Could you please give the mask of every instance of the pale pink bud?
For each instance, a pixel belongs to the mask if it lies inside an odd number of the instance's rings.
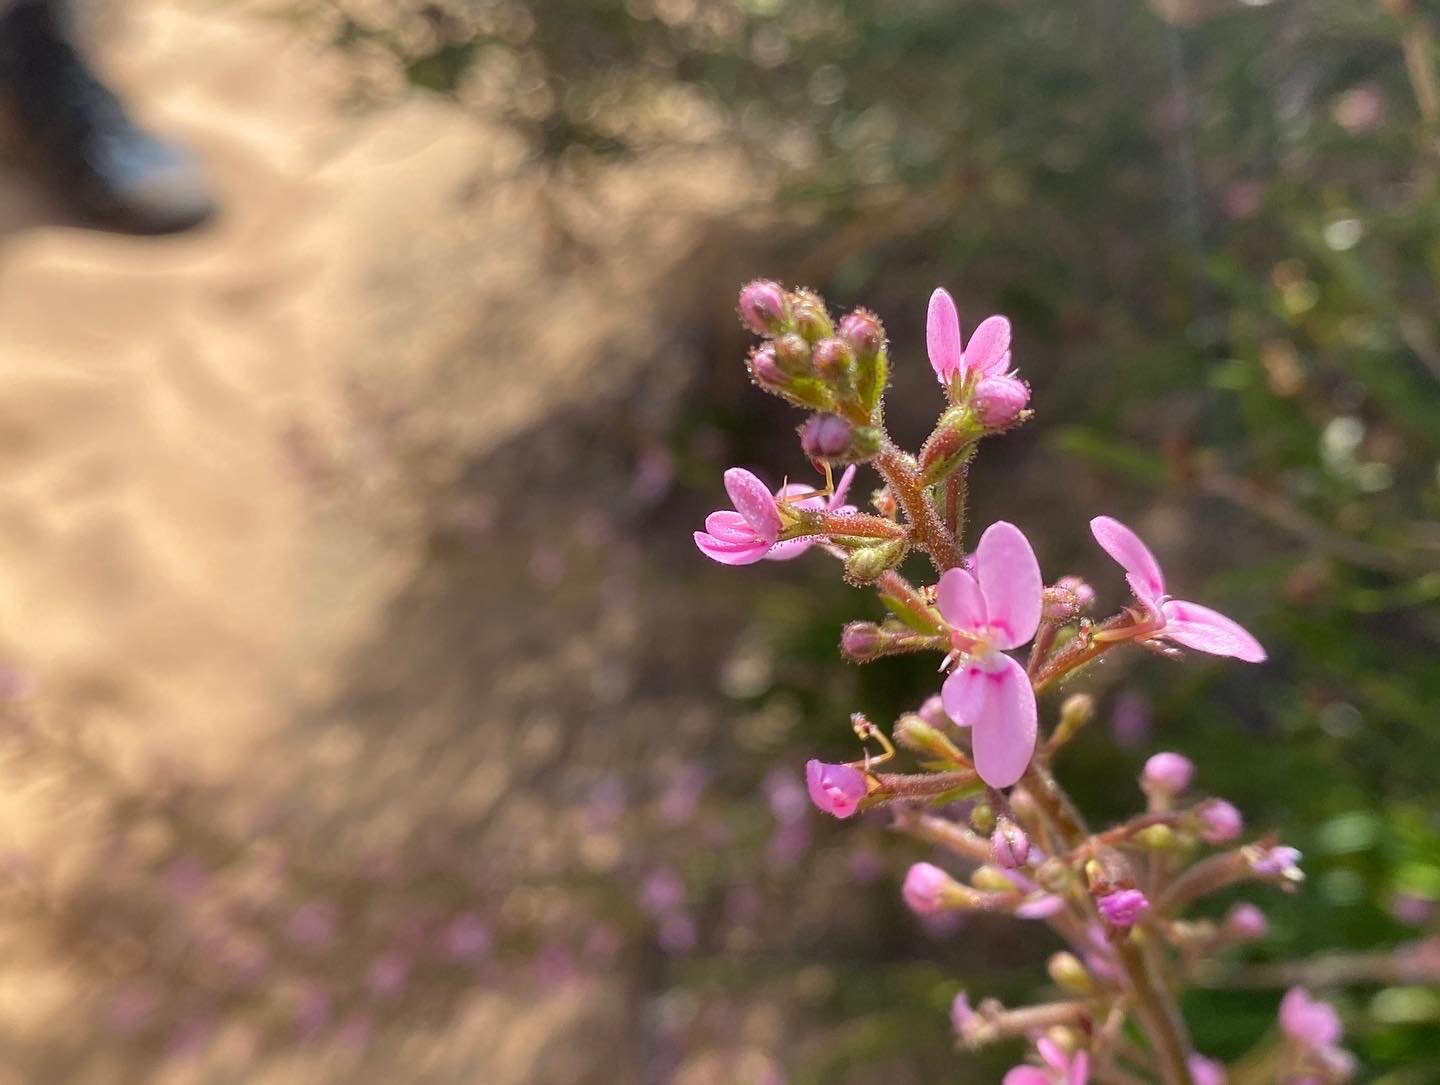
[[[810,416],[800,429],[801,448],[811,460],[822,461],[844,456],[850,449],[853,437],[853,428],[848,421],[837,415],[826,413],[817,413]]]
[[[973,402],[976,413],[983,425],[991,429],[1005,428],[1015,422],[1028,403],[1030,396],[1029,387],[1018,378],[1006,374],[982,378],[975,390]]]
[[[917,714],[930,726],[939,729],[951,724],[951,719],[944,711],[942,699],[939,695],[932,695],[919,708]]]
[[[878,354],[884,343],[884,331],[877,317],[866,310],[859,309],[848,314],[842,319],[839,329],[839,337],[849,344],[858,359],[872,358]]]
[[[807,787],[811,800],[817,808],[838,818],[844,819],[853,815],[867,792],[866,778],[860,771],[849,765],[824,763],[814,759],[806,763]]]
[[[1132,927],[1150,907],[1148,899],[1143,892],[1133,889],[1122,889],[1105,894],[1097,899],[1097,907],[1102,917],[1114,927]]]
[[[1243,830],[1243,818],[1234,805],[1222,799],[1214,799],[1204,804],[1197,812],[1203,826],[1200,834],[1205,841],[1213,845],[1225,844],[1237,838]]]
[[[773,347],[768,344],[754,351],[750,358],[750,372],[755,381],[766,388],[782,388],[787,382],[787,376],[781,369],[776,359]]]
[[[1188,1066],[1194,1085],[1227,1085],[1227,1075],[1224,1065],[1218,1061],[1195,1053],[1188,1058]]]
[[[843,375],[853,359],[853,351],[846,341],[837,337],[831,337],[822,340],[815,346],[812,357],[812,363],[817,374],[823,379],[832,380]]]
[[[878,625],[872,622],[851,622],[844,627],[841,638],[840,649],[845,659],[852,662],[866,662],[874,659],[884,636]]]
[[[1029,858],[1030,844],[1028,837],[1022,828],[1009,818],[1001,817],[991,836],[992,856],[997,866],[1007,869],[1016,869],[1025,865]]]
[[[785,320],[786,308],[785,292],[777,283],[767,280],[755,280],[745,285],[740,291],[738,308],[742,322],[751,330],[760,335],[774,334],[779,331]]]
[[[1248,941],[1261,939],[1268,933],[1269,927],[1267,918],[1257,906],[1248,902],[1241,902],[1233,906],[1226,915],[1224,926],[1227,933],[1235,938]]]
[[[1194,764],[1187,758],[1174,752],[1160,752],[1147,759],[1140,781],[1144,790],[1169,797],[1175,796],[1185,791],[1190,784],[1194,773]]]
[[[904,881],[902,892],[905,902],[917,915],[926,916],[936,915],[944,909],[946,893],[957,884],[947,873],[930,863],[921,862],[911,866]]]
[[[809,343],[797,333],[790,333],[778,337],[774,343],[774,356],[782,372],[788,374],[798,374],[808,370],[811,360],[811,348]]]
[[[1056,586],[1067,589],[1074,594],[1077,606],[1081,609],[1087,609],[1095,602],[1095,594],[1093,588],[1080,577],[1073,575],[1067,575],[1062,577],[1056,582]]]

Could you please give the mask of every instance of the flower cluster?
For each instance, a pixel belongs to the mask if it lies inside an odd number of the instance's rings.
[[[955,301],[942,289],[931,296],[927,320],[927,353],[946,400],[932,432],[917,453],[900,449],[885,430],[882,408],[890,364],[884,328],[875,315],[859,309],[834,322],[818,294],[757,280],[740,291],[740,318],[765,340],[750,355],[749,370],[758,386],[812,412],[800,429],[802,450],[826,479],[824,488],[770,487],[745,469],[731,468],[724,480],[733,508],[712,513],[694,539],[705,557],[734,566],[818,551],[839,560],[850,583],[873,586],[887,616],[846,625],[839,644],[844,658],[864,663],[903,653],[934,652],[945,675],[934,697],[886,731],[858,714],[850,721],[863,752],[848,764],[808,763],[805,778],[813,805],[839,819],[886,807],[899,830],[936,848],[935,862],[915,862],[904,880],[903,899],[920,916],[979,909],[1046,924],[1068,947],[1050,959],[1050,975],[1062,997],[1020,1009],[958,995],[952,1016],[958,1040],[968,1048],[1016,1036],[1031,1044],[1032,1060],[1009,1071],[1005,1085],[1084,1085],[1090,1079],[1131,1081],[1150,1074],[1168,1085],[1216,1085],[1227,1080],[1223,1065],[1194,1051],[1175,1001],[1176,990],[1219,952],[1266,935],[1265,915],[1252,903],[1237,904],[1221,921],[1188,914],[1194,902],[1248,881],[1290,891],[1302,880],[1299,852],[1268,840],[1242,844],[1243,818],[1221,797],[1188,796],[1197,774],[1189,759],[1168,751],[1151,756],[1139,778],[1146,810],[1103,831],[1092,831],[1051,772],[1051,761],[1095,712],[1085,693],[1063,699],[1047,734],[1041,726],[1043,698],[1106,653],[1129,644],[1175,658],[1184,649],[1254,663],[1265,661],[1265,649],[1243,626],[1210,608],[1170,596],[1160,562],[1135,532],[1111,516],[1096,516],[1088,526],[1097,545],[1122,568],[1132,596],[1108,617],[1093,617],[1097,592],[1073,573],[1047,581],[1033,546],[1020,526],[1000,520],[981,531],[971,553],[965,547],[966,473],[980,442],[1028,420],[1030,389],[1012,366],[1012,327],[1004,316],[989,316],[965,342]],[[1284,1060],[1286,1081],[1339,1082],[1351,1074],[1333,1011],[1299,990],[1285,997],[1274,1058]],[[869,513],[844,503],[859,464],[881,476]],[[918,582],[899,570],[912,552],[927,558],[934,579]],[[918,772],[890,771],[899,746],[920,756]]]

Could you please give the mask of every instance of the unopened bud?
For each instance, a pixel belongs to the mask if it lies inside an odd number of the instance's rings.
[[[1221,845],[1232,841],[1238,837],[1243,829],[1243,819],[1237,808],[1224,799],[1213,799],[1202,805],[1197,812],[1200,823],[1200,835],[1208,844]]]
[[[973,398],[973,407],[982,424],[988,429],[1003,429],[1015,423],[1028,404],[1030,393],[1029,386],[1016,377],[1002,375],[983,378],[977,386]]]
[[[848,384],[853,357],[853,351],[847,342],[837,337],[828,337],[817,343],[812,354],[812,363],[818,376],[827,381],[834,383]]]
[[[1265,937],[1269,929],[1268,919],[1258,907],[1248,902],[1241,902],[1233,906],[1225,917],[1224,928],[1227,934],[1236,939],[1250,941],[1257,940]]]
[[[1070,953],[1061,951],[1051,955],[1047,963],[1047,970],[1053,982],[1059,987],[1069,992],[1083,996],[1093,994],[1095,990],[1094,980],[1079,959]]]
[[[949,874],[930,863],[916,863],[909,869],[903,885],[902,894],[907,905],[918,915],[934,915],[963,901],[965,895],[963,889]]]
[[[980,802],[973,807],[969,816],[969,820],[972,830],[984,836],[989,836],[997,826],[997,819],[994,809],[987,802]]]
[[[852,447],[853,427],[847,420],[835,414],[817,413],[809,417],[799,430],[802,449],[811,460],[823,462],[844,457]]]
[[[1056,583],[1057,587],[1068,589],[1074,594],[1077,604],[1081,610],[1087,609],[1094,603],[1095,595],[1093,588],[1079,576],[1068,575],[1060,578]]]
[[[840,646],[842,656],[849,662],[867,662],[876,658],[885,638],[883,633],[877,623],[858,621],[847,624],[842,631]]]
[[[777,334],[785,324],[787,307],[784,290],[777,283],[767,280],[755,280],[745,285],[740,291],[738,307],[742,323],[757,334],[764,335]]]
[[[943,728],[951,723],[950,717],[945,713],[942,700],[938,695],[932,695],[918,708],[918,714],[927,724],[938,729]]]
[[[894,726],[893,737],[897,744],[913,751],[957,765],[968,765],[968,758],[940,731],[932,727],[916,714],[907,712],[901,716]]]
[[[1095,701],[1091,695],[1083,693],[1075,693],[1066,698],[1062,703],[1058,723],[1050,741],[1056,747],[1070,741],[1095,715]]]
[[[749,363],[749,367],[752,378],[763,387],[772,390],[778,390],[786,384],[787,376],[778,365],[772,344],[767,344],[751,352]]]
[[[1029,838],[1020,826],[1008,818],[1001,817],[991,835],[992,857],[998,866],[1008,869],[1017,869],[1024,866],[1028,860],[1030,849]]]
[[[794,292],[789,296],[791,321],[797,331],[812,345],[834,334],[834,328],[822,298],[812,291],[802,289]]]
[[[1017,890],[1015,882],[1001,869],[995,866],[986,864],[979,867],[971,874],[970,884],[980,890],[996,892],[1008,892]]]
[[[785,374],[796,375],[807,371],[810,365],[811,357],[810,346],[803,337],[795,333],[788,333],[778,337],[774,343],[773,352],[779,367]]]
[[[1041,863],[1035,872],[1035,881],[1044,889],[1052,893],[1062,893],[1068,888],[1072,881],[1073,875],[1069,866],[1059,859],[1050,858]]]
[[[1154,755],[1147,760],[1141,775],[1141,787],[1148,794],[1172,798],[1182,793],[1189,787],[1194,775],[1194,764],[1187,758],[1174,752],[1162,752]]]
[[[901,559],[905,553],[905,540],[895,539],[854,550],[846,559],[844,569],[845,580],[857,585],[873,582]]]
[[[1167,851],[1175,847],[1177,841],[1177,837],[1173,829],[1168,825],[1158,824],[1147,827],[1135,835],[1135,839],[1141,846],[1154,851]]]
[[[1098,898],[1096,902],[1098,910],[1105,921],[1115,927],[1126,928],[1133,926],[1150,908],[1150,903],[1144,893],[1135,889],[1121,889],[1106,894]]]
[[[872,313],[863,309],[858,309],[844,316],[839,327],[839,337],[849,344],[857,361],[872,359],[879,354],[884,345],[884,331],[879,319]]]

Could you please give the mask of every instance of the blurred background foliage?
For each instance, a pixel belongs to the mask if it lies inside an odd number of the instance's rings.
[[[1017,363],[1034,388],[1035,423],[983,451],[972,477],[977,522],[1012,518],[1036,537],[1046,575],[1085,574],[1112,605],[1123,585],[1089,542],[1085,520],[1102,511],[1130,520],[1156,545],[1176,586],[1241,618],[1273,652],[1262,669],[1127,655],[1080,680],[1101,698],[1102,719],[1059,766],[1095,818],[1135,809],[1134,776],[1146,754],[1173,747],[1197,759],[1202,783],[1305,852],[1310,881],[1298,897],[1264,901],[1275,928],[1249,963],[1318,959],[1360,977],[1339,1000],[1368,1081],[1440,1081],[1440,994],[1395,977],[1391,951],[1419,936],[1440,896],[1440,825],[1435,784],[1440,696],[1440,101],[1436,11],[1404,0],[970,0],[960,3],[877,0],[429,0],[400,5],[341,0],[305,6],[304,18],[359,59],[356,99],[401,80],[512,124],[556,177],[583,179],[606,159],[695,146],[740,146],[763,182],[766,229],[738,224],[726,256],[739,272],[817,287],[836,305],[867,304],[888,322],[897,377],[888,406],[898,436],[918,440],[937,405],[923,351],[924,298],[939,283],[957,295],[968,327],[994,310],[1015,322]],[[786,412],[743,382],[744,337],[728,325],[729,296],[708,293],[694,312],[701,357],[664,458],[680,485],[645,515],[657,574],[686,584],[698,613],[723,593],[754,602],[743,628],[696,630],[715,642],[715,690],[733,723],[706,739],[672,806],[624,807],[637,884],[589,886],[594,906],[650,933],[634,972],[650,1006],[645,1032],[654,1080],[826,1082],[992,1081],[1011,1051],[986,1060],[952,1055],[944,1012],[958,987],[1014,999],[1030,988],[1047,945],[1007,923],[924,930],[898,906],[898,871],[920,853],[875,824],[819,824],[796,789],[806,756],[854,757],[848,712],[887,720],[935,690],[926,663],[843,667],[833,649],[842,621],[876,613],[820,560],[740,571],[707,568],[689,547],[688,530],[717,499],[722,464],[748,462],[771,478],[803,471]],[[1270,1026],[1278,993],[1257,970],[1244,994],[1199,993],[1190,1007],[1198,1044],[1212,1055],[1237,1056]],[[592,806],[624,793],[620,782],[597,776]]]

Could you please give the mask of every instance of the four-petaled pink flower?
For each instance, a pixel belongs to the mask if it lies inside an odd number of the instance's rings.
[[[1136,597],[1146,608],[1157,627],[1151,635],[1162,637],[1179,645],[1215,655],[1230,656],[1248,662],[1263,662],[1266,658],[1265,650],[1252,635],[1237,623],[1221,614],[1198,604],[1169,597],[1159,564],[1144,542],[1127,526],[1109,516],[1093,518],[1090,525],[1095,539],[1104,550],[1125,569],[1128,581]]]
[[[950,569],[941,577],[936,591],[940,612],[952,628],[952,643],[965,657],[942,686],[943,709],[958,724],[971,727],[976,768],[983,781],[995,788],[1010,787],[1022,777],[1035,750],[1037,727],[1035,692],[1024,668],[1003,651],[1025,645],[1036,633],[1041,615],[1043,585],[1038,561],[1026,537],[1013,525],[1002,521],[991,525],[981,537],[974,558],[975,575],[964,569]]]
[[[1011,326],[1007,318],[997,315],[986,318],[974,331],[968,344],[962,348],[962,335],[958,309],[947,290],[940,288],[934,291],[929,303],[927,318],[927,344],[930,361],[940,382],[947,385],[957,376],[999,377],[1005,375],[1010,365]]]
[[[1003,1080],[1003,1085],[1086,1085],[1089,1075],[1089,1054],[1083,1050],[1071,1054],[1048,1038],[1043,1036],[1036,1041],[1036,1049],[1044,1065],[1040,1067],[1024,1065],[1014,1067],[1007,1072]]]
[[[832,764],[813,759],[807,762],[806,770],[807,788],[811,800],[818,809],[841,819],[847,818],[854,814],[868,790],[865,775],[852,766],[843,764]]]

